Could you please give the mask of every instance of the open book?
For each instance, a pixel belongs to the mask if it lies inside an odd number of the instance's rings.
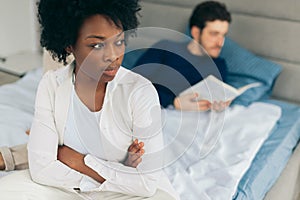
[[[201,100],[207,100],[211,102],[217,101],[221,101],[225,102],[234,99],[243,93],[247,90],[254,87],[257,87],[261,85],[261,83],[257,82],[249,84],[237,89],[223,82],[212,75],[210,75],[204,79],[196,84],[190,87],[179,94],[179,96],[192,93],[198,93],[198,98],[194,101]]]

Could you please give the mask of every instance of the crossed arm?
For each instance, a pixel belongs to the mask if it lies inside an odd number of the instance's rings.
[[[27,169],[28,167],[27,150],[27,146],[25,143],[24,145],[20,145],[9,148],[7,147],[2,147],[0,151],[0,170],[8,170],[6,171],[16,170]],[[144,147],[144,143],[140,141],[139,143],[137,139],[133,141],[133,143],[129,146],[128,150],[128,154],[124,162],[124,165],[127,166],[136,168],[140,163],[142,160],[141,156],[145,153]],[[74,165],[73,161],[76,161],[73,159],[80,158],[76,163],[80,163],[79,161],[83,159],[84,155],[79,156],[77,152],[66,146],[60,146],[58,150],[58,159],[62,161],[62,162],[70,167]],[[63,155],[70,156],[74,155],[74,157],[70,157],[69,161],[64,159]],[[8,153],[12,156],[8,156],[2,155],[3,151],[8,151]],[[5,162],[12,163],[12,165],[8,169]],[[28,135],[30,134],[30,130],[27,130],[26,133]]]
[[[85,155],[78,152],[74,150],[67,146],[60,146],[58,149],[58,154],[57,158],[63,163],[69,167],[96,180],[97,182],[102,183],[106,180],[105,179],[92,169],[86,165],[85,166],[84,159]],[[136,138],[130,146],[129,145],[127,157],[125,160],[124,165],[131,167],[137,167],[139,163],[141,163],[142,159],[141,157],[144,153],[145,152],[143,148],[145,143],[141,142],[139,142]]]

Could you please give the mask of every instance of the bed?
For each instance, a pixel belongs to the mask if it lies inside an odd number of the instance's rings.
[[[204,199],[232,199],[255,199],[263,199],[267,192],[277,179],[288,161],[300,137],[300,107],[296,105],[276,100],[271,99],[253,103],[247,107],[239,105],[232,106],[226,115],[225,125],[222,131],[222,136],[216,141],[223,145],[212,148],[216,153],[200,150],[201,154],[194,154],[199,152],[199,147],[203,145],[205,135],[197,134],[205,132],[208,122],[202,119],[214,120],[214,129],[219,129],[223,123],[224,116],[220,114],[213,117],[208,113],[187,113],[169,109],[164,109],[164,133],[165,141],[174,141],[179,141],[180,144],[173,143],[172,150],[179,149],[183,149],[181,145],[192,143],[184,152],[185,154],[181,156],[176,155],[170,156],[170,160],[166,165],[166,171],[175,187],[180,194],[182,199],[198,199],[200,195]],[[38,83],[42,75],[43,68],[39,68],[30,72],[17,82],[1,86],[0,91],[1,98],[0,107],[2,114],[0,120],[1,133],[0,138],[0,145],[15,145],[25,143],[28,138],[24,131],[29,128],[33,114],[34,98]],[[243,124],[250,121],[256,124],[254,127],[248,127],[246,132],[240,131],[240,125],[227,131],[227,127],[233,127],[233,123]],[[196,134],[191,134],[190,139],[184,133],[196,130],[189,128],[197,126]],[[234,145],[238,151],[233,151],[227,148],[226,154],[223,152],[224,148]],[[231,160],[224,164],[218,163],[225,158]],[[263,129],[258,130],[257,125],[263,121]],[[204,169],[210,162],[217,163],[213,166]],[[206,184],[213,181],[214,183],[209,188]],[[221,154],[222,157],[218,156],[220,152],[214,149],[222,149]],[[258,112],[263,112],[260,116],[254,114]],[[221,124],[216,126],[219,117]],[[214,173],[208,172],[214,167]],[[224,180],[226,180],[226,186],[222,185]],[[6,172],[1,172],[0,175],[6,175]],[[211,189],[218,188],[219,192]],[[248,144],[253,143],[250,145],[245,145],[244,140]],[[222,194],[218,196],[213,196],[213,194]],[[179,135],[173,135],[179,131]],[[240,117],[244,116],[241,122]],[[239,137],[235,137],[238,132]],[[237,160],[232,160],[234,156]]]
[[[267,118],[263,132],[256,132],[254,127],[245,132],[243,136],[233,141],[228,139],[230,135],[239,131],[238,127],[232,131],[225,129],[221,137],[214,141],[223,145],[216,148],[201,149],[199,157],[194,156],[195,151],[199,152],[199,147],[203,147],[205,135],[195,134],[198,138],[191,138],[187,141],[189,145],[185,153],[175,160],[171,160],[165,170],[182,199],[235,199],[239,200],[252,199],[296,199],[299,192],[299,178],[300,148],[298,144],[300,136],[300,105],[300,95],[295,92],[297,88],[295,83],[300,74],[299,59],[293,54],[300,45],[291,38],[298,38],[293,33],[287,42],[281,45],[282,49],[274,50],[271,41],[276,41],[281,35],[277,33],[262,41],[257,41],[259,37],[265,34],[265,29],[278,30],[279,25],[274,25],[274,20],[296,31],[300,29],[299,17],[293,11],[289,15],[277,17],[272,15],[278,14],[279,1],[273,2],[272,11],[265,16],[264,12],[267,7],[254,8],[251,4],[262,4],[258,1],[245,1],[248,6],[241,5],[241,3],[228,0],[224,1],[233,14],[233,22],[229,36],[226,40],[222,55],[228,59],[233,72],[242,61],[237,61],[233,59],[242,56],[253,59],[261,65],[268,63],[267,73],[262,78],[267,78],[268,87],[261,91],[253,92],[261,94],[254,100],[249,100],[250,93],[244,95],[228,110],[226,123],[241,119],[237,116],[247,116],[239,124],[249,120],[254,120],[253,123],[260,123]],[[0,86],[0,108],[1,112],[0,121],[0,145],[15,145],[25,143],[28,138],[24,131],[30,127],[33,114],[34,98],[38,83],[42,75],[43,68],[39,68],[28,73],[21,79],[14,83]],[[192,9],[199,1],[144,0],[142,3],[143,7],[141,27],[146,26],[158,26],[180,31],[186,33],[186,21]],[[164,118],[164,135],[166,141],[174,141],[175,136],[171,134],[175,128],[174,124],[181,124],[181,133],[189,132],[189,127],[194,121],[190,119],[224,119],[223,114],[214,115],[207,113],[184,113],[169,109],[163,110]],[[236,145],[244,141],[253,141],[249,150],[246,145],[240,145],[240,152],[226,151],[227,158],[233,155],[240,159],[224,163],[218,155],[224,151],[217,151],[225,146]],[[245,21],[248,26],[256,26],[254,37],[250,39],[238,33],[245,28]],[[208,122],[199,120],[195,122],[198,128],[195,132],[206,132],[205,126]],[[217,164],[216,173],[208,173],[210,168],[203,167],[208,165],[212,159]],[[247,76],[257,73],[260,77],[262,72],[245,70]],[[295,49],[290,55],[284,54],[290,47]],[[232,76],[232,84],[244,84],[236,81],[236,76]],[[255,112],[262,112],[260,118],[252,117]],[[268,60],[276,61],[281,67],[277,68],[277,64],[269,63]],[[180,143],[174,143],[173,150],[178,149]],[[261,27],[265,27],[266,21],[271,23],[260,32]],[[249,34],[253,33],[254,29],[248,28]],[[300,6],[295,1],[291,6]],[[259,28],[257,22],[264,23]],[[176,141],[183,142],[179,136]],[[158,12],[164,10],[168,8],[168,12]],[[248,49],[256,54],[249,54]],[[261,61],[260,57],[269,58]],[[248,134],[251,129],[254,135]],[[178,20],[174,23],[174,15]],[[8,173],[0,172],[2,176]],[[222,170],[227,166],[229,170]],[[127,58],[124,63],[130,62]],[[271,45],[268,49],[265,45]]]

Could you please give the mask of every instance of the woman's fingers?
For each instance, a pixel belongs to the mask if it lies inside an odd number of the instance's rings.
[[[131,145],[129,146],[128,151],[129,152],[133,152],[133,153],[138,151],[139,150],[139,146],[138,139],[135,139]]]
[[[125,162],[125,165],[132,167],[136,167],[141,161],[142,160],[141,157],[145,152],[144,148],[143,150],[144,144],[143,142],[138,142],[138,139],[135,139],[129,147],[128,150],[128,156]]]
[[[132,152],[132,151],[134,147],[137,142],[137,140],[136,138],[128,148],[128,152]]]
[[[144,154],[145,150],[143,149],[139,150],[138,152],[131,154],[131,159],[133,162],[139,158]]]
[[[142,159],[140,156],[139,158],[135,160],[132,164],[132,167],[136,168],[142,161]]]
[[[134,153],[137,152],[144,147],[144,143],[143,142],[139,142],[139,144],[137,139],[135,139],[135,140],[130,146],[128,149],[128,152]]]

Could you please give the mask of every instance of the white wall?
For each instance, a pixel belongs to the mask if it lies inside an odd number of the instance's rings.
[[[0,56],[5,56],[26,50],[32,50],[34,51],[39,49],[39,36],[35,10],[36,10],[36,0],[0,0]]]

